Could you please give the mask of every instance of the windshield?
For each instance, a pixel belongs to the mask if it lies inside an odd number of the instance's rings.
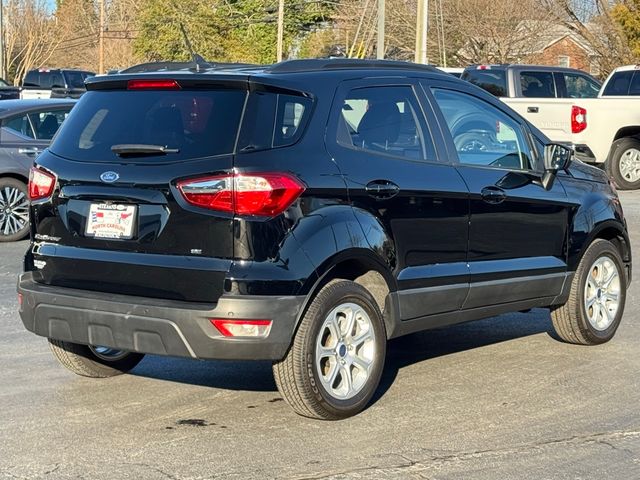
[[[103,162],[121,162],[122,158],[111,148],[115,145],[148,145],[161,146],[172,151],[171,155],[153,154],[137,157],[135,162],[157,161],[165,162],[228,154],[233,152],[246,96],[246,90],[222,90],[192,91],[187,90],[173,91],[91,91],[84,95],[65,122],[50,149],[53,153],[72,160]]]

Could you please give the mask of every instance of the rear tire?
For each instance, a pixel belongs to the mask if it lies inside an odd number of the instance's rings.
[[[551,317],[556,333],[563,341],[581,345],[593,345],[605,343],[613,338],[622,318],[625,304],[627,283],[624,265],[618,250],[611,242],[597,238],[587,249],[573,278],[568,302],[551,310]]]
[[[370,401],[378,386],[383,370],[386,351],[386,334],[382,315],[376,302],[368,290],[356,283],[344,280],[334,280],[321,289],[310,304],[302,319],[292,345],[285,358],[273,365],[274,378],[280,392],[289,405],[300,415],[311,418],[333,420],[350,417],[362,411]]]
[[[12,242],[24,239],[29,234],[29,202],[28,198],[27,185],[21,181],[10,177],[0,178],[0,242]]]
[[[102,347],[95,347],[58,340],[53,339],[49,339],[49,345],[54,356],[60,364],[77,375],[95,378],[106,378],[122,374],[127,372],[134,368],[143,358],[144,354],[132,352],[119,351]]]
[[[634,190],[640,188],[640,140],[633,138],[624,138],[618,140],[613,143],[609,160],[606,165],[607,173],[612,177],[615,182],[617,187],[622,190]]]

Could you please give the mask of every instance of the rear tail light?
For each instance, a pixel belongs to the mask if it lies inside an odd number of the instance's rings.
[[[180,90],[181,88],[177,81],[173,80],[161,79],[150,79],[146,80],[129,80],[127,84],[127,90]]]
[[[571,125],[572,133],[579,133],[583,131],[587,128],[587,110],[581,107],[573,106],[571,113]]]
[[[261,337],[263,338],[268,336],[271,328],[272,322],[271,320],[252,320],[210,319],[210,321],[220,332],[224,337]]]
[[[238,215],[275,216],[285,211],[301,194],[304,190],[304,186],[295,178],[289,175],[280,173],[262,173],[258,174],[234,174],[194,179],[178,182],[177,186],[187,202],[193,205],[218,211],[233,213]]]
[[[56,179],[54,175],[44,171],[35,167],[31,167],[28,186],[29,198],[32,200],[37,200],[49,197],[51,196],[54,190]]]
[[[23,303],[23,295],[22,293],[18,293],[18,303],[19,307],[22,307]]]

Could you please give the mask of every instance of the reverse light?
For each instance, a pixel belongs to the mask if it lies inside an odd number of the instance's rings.
[[[28,188],[28,192],[30,200],[37,200],[49,197],[51,196],[54,190],[56,179],[54,175],[44,171],[33,166],[30,170]]]
[[[220,332],[224,337],[261,337],[263,338],[268,336],[271,328],[272,322],[271,320],[248,320],[226,319],[210,319],[210,321]]]
[[[139,80],[133,79],[135,80],[129,80],[127,84],[127,90],[180,90],[181,88],[177,81],[173,80],[161,79],[151,79]]]
[[[278,215],[285,211],[301,194],[304,190],[304,186],[295,177],[281,173],[261,173],[259,174],[234,174],[194,179],[178,182],[177,186],[186,201],[192,205],[223,212],[227,212],[239,215],[265,216],[269,217]]]
[[[571,115],[571,125],[572,133],[579,133],[583,131],[587,128],[587,110],[581,107],[577,106],[572,106]]]

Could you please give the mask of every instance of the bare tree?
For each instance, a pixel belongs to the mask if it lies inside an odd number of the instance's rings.
[[[64,37],[57,35],[56,20],[52,15],[48,13],[46,0],[8,0],[5,5],[5,42],[7,70],[12,77],[15,84],[20,84],[29,70],[36,67],[45,66]]]

